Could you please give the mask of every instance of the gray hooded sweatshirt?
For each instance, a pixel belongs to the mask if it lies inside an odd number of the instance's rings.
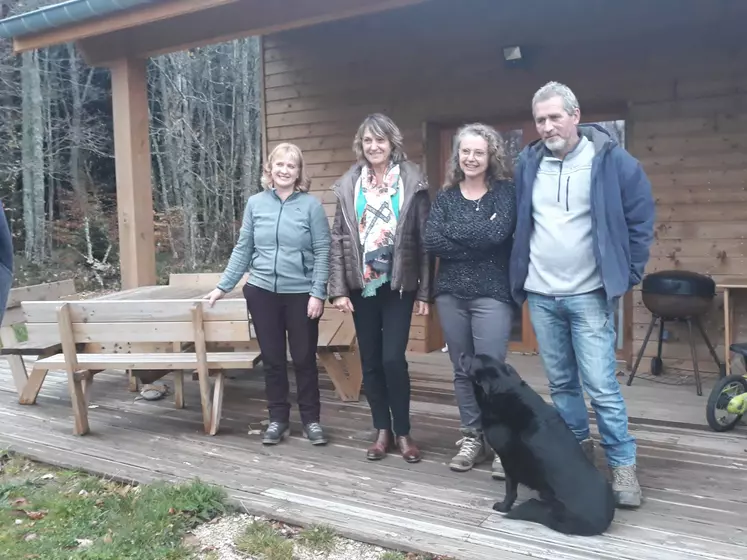
[[[595,150],[593,143],[582,135],[578,144],[563,160],[556,158],[547,151],[541,161],[537,173],[532,194],[532,214],[534,225],[529,244],[530,252],[528,271],[524,287],[525,291],[550,296],[566,296],[588,293],[603,287],[594,252],[591,210],[591,173]]]

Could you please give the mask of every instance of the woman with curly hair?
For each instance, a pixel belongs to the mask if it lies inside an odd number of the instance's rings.
[[[440,259],[435,291],[437,309],[454,370],[454,387],[460,414],[462,438],[458,441],[459,451],[449,464],[452,470],[465,471],[489,457],[489,448],[483,437],[480,411],[468,373],[460,367],[461,354],[487,354],[502,362],[506,357],[514,309],[510,290],[508,266],[516,218],[515,189],[513,183],[505,178],[503,143],[494,128],[479,123],[463,126],[455,135],[445,184],[433,203],[426,226],[425,245],[429,252]],[[504,477],[500,460],[496,455],[493,465],[493,478]]]
[[[330,232],[327,219],[320,199],[309,193],[310,181],[306,174],[301,150],[294,144],[282,143],[271,152],[263,171],[262,184],[265,190],[250,197],[247,202],[239,238],[217,287],[207,296],[211,305],[233,289],[247,270],[249,275],[243,291],[265,365],[265,387],[269,413],[269,424],[261,439],[265,445],[276,445],[288,434],[290,409],[287,369],[286,336],[295,370],[298,402],[304,435],[314,445],[323,445],[328,441],[320,424],[320,395],[316,357],[319,321],[324,309],[327,287],[329,264]]]

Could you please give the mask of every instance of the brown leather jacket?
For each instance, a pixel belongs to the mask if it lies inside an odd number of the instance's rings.
[[[425,302],[431,302],[432,272],[433,268],[423,243],[426,222],[430,209],[430,201],[427,182],[416,164],[407,161],[400,164],[403,192],[402,209],[395,234],[394,257],[391,282],[392,289],[400,291],[416,291],[416,299]],[[330,273],[328,290],[330,302],[338,297],[348,297],[351,290],[363,289],[362,264],[363,259],[354,202],[355,185],[361,172],[361,165],[355,165],[332,187],[338,199],[331,235],[332,242],[329,258]]]

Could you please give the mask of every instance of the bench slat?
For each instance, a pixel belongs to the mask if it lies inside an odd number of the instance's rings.
[[[355,326],[352,317],[347,316],[343,320],[340,327],[330,341],[329,346],[337,348],[348,348],[354,343],[356,336]]]
[[[134,353],[132,354],[77,354],[78,367],[84,369],[140,369],[177,370],[197,367],[197,357],[195,353]],[[222,369],[239,369],[251,367],[253,360],[257,358],[259,352],[207,352],[207,363],[209,368]],[[36,364],[52,369],[65,366],[65,359],[63,354],[57,354],[50,357],[38,360]]]
[[[36,340],[24,342],[20,342],[11,346],[0,348],[0,355],[19,355],[36,356],[51,352],[56,352],[61,349],[61,345],[58,335],[57,340]]]
[[[318,347],[327,347],[341,326],[341,322],[332,320],[322,320],[319,324],[319,328]]]
[[[59,300],[65,297],[71,296],[77,293],[73,279],[34,285],[30,286],[14,288],[10,290],[6,305],[6,309],[16,307],[26,300]]]
[[[82,343],[127,343],[172,342],[177,341],[186,342],[195,340],[192,322],[134,322],[132,323],[73,323],[73,333],[76,341]],[[205,336],[207,342],[247,342],[252,340],[246,319],[241,321],[219,321],[205,322]],[[28,334],[30,339],[50,339],[60,335],[57,323],[27,323]]]
[[[82,302],[70,302],[68,306],[73,323],[109,323],[150,322],[192,322],[191,310],[196,303],[203,302],[203,314],[206,321],[246,321],[249,317],[244,299],[226,299],[218,301],[211,309],[203,299],[162,299],[158,300],[90,300]],[[22,305],[28,323],[57,323],[57,309],[62,302],[25,301]]]

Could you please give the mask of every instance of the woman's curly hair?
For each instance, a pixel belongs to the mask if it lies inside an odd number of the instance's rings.
[[[485,139],[488,145],[488,167],[486,173],[487,182],[491,184],[496,181],[506,178],[508,174],[504,162],[506,156],[504,142],[498,133],[493,127],[480,123],[472,123],[460,127],[454,137],[452,151],[447,164],[446,178],[443,187],[445,189],[459,184],[465,177],[459,163],[459,152],[462,139],[468,135],[475,135]]]

